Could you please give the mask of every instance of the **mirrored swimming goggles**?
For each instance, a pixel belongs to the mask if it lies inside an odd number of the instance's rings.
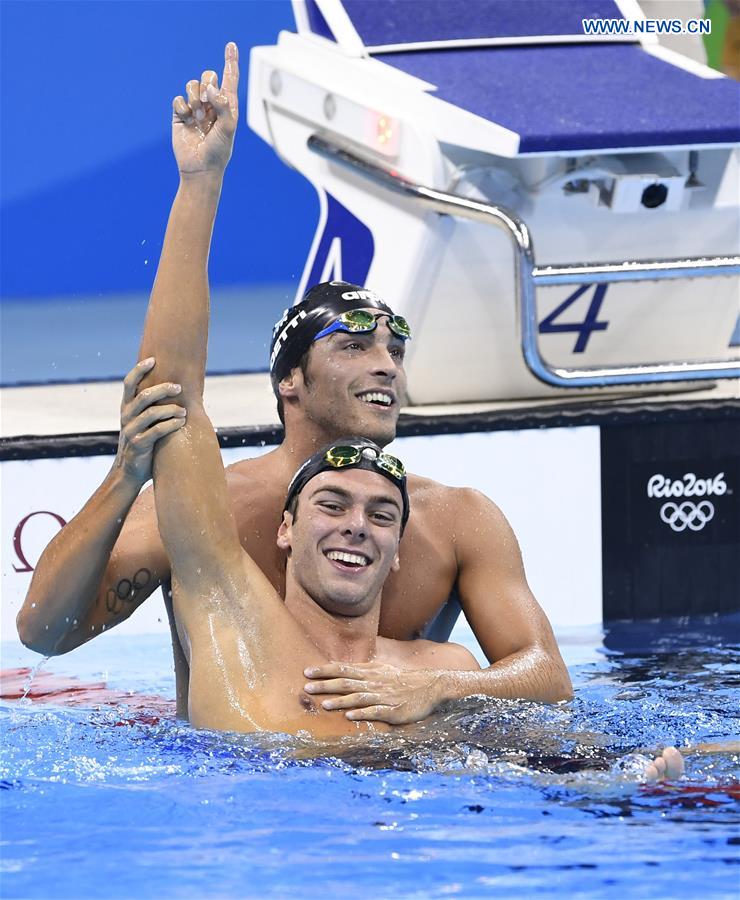
[[[373,463],[375,467],[390,475],[398,481],[402,481],[406,474],[404,464],[396,457],[383,452],[379,453],[371,447],[347,445],[340,445],[329,448],[326,452],[324,457],[327,463],[335,468],[341,468],[358,464],[364,458]]]
[[[377,328],[379,319],[386,318],[388,326],[392,333],[404,341],[410,339],[410,326],[404,317],[383,312],[375,313],[360,309],[344,312],[333,322],[321,331],[314,337],[315,341],[337,331],[352,333],[370,333]]]

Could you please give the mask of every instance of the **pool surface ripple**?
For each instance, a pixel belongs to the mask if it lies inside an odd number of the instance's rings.
[[[688,753],[686,776],[676,783],[646,787],[634,773],[643,751],[668,744],[689,745],[738,738],[739,616],[687,621],[613,626],[593,644],[593,661],[572,665],[577,699],[557,706],[474,698],[402,733],[320,746],[307,739],[270,735],[244,736],[195,731],[174,719],[167,642],[147,637],[135,648],[110,635],[104,649],[91,647],[44,664],[51,686],[59,673],[76,674],[93,686],[87,691],[50,691],[43,700],[5,700],[0,706],[4,750],[0,770],[2,810],[2,897],[256,897],[347,898],[536,896],[603,897],[736,897],[740,858],[738,752]],[[13,656],[4,646],[3,665]]]

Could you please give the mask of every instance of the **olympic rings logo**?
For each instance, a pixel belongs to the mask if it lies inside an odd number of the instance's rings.
[[[715,512],[714,505],[709,501],[704,500],[696,504],[690,501],[686,501],[680,504],[669,502],[664,503],[660,509],[660,517],[663,522],[671,527],[674,532],[681,532],[687,529],[697,532],[702,530],[713,518]]]

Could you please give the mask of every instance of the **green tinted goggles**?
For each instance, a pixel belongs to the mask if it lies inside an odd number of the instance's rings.
[[[377,328],[379,319],[383,318],[387,319],[387,324],[392,333],[403,340],[407,340],[411,337],[409,324],[404,317],[387,313],[373,313],[366,310],[358,309],[344,312],[333,322],[315,336],[314,341],[340,330],[349,333],[368,333],[373,331]]]
[[[363,457],[371,461],[375,466],[400,482],[405,476],[405,466],[398,458],[386,453],[378,453],[371,447],[367,447],[348,445],[333,446],[325,452],[325,461],[335,468],[341,468],[358,464]]]

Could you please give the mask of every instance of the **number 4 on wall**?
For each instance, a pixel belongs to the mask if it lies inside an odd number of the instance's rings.
[[[599,321],[598,317],[605,294],[607,290],[608,285],[583,285],[576,290],[539,324],[539,334],[571,332],[578,335],[573,351],[575,353],[582,353],[586,348],[592,332],[606,330],[609,323],[605,321]],[[582,322],[556,322],[556,319],[578,300],[591,286],[595,289],[586,316]]]

